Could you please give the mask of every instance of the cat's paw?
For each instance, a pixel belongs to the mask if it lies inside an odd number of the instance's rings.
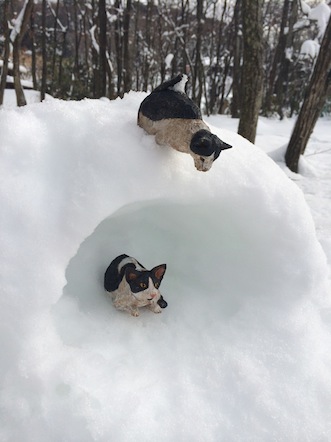
[[[151,311],[153,311],[155,313],[161,313],[162,311],[161,307],[159,305],[155,304],[156,305],[152,305],[149,307]]]
[[[139,311],[137,310],[133,310],[129,313],[131,313],[131,316],[136,317],[140,316],[139,315]]]

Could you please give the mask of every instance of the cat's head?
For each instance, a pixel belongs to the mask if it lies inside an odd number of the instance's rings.
[[[162,264],[155,267],[150,271],[146,270],[137,270],[131,267],[128,267],[125,272],[125,276],[126,280],[129,285],[132,294],[139,302],[145,305],[152,303],[157,303],[161,296],[159,289],[162,280],[166,270],[166,264]]]
[[[226,143],[221,140],[215,135],[205,129],[201,129],[194,134],[191,140],[190,146],[191,156],[193,157],[195,166],[199,171],[207,171],[211,168],[213,163],[219,156],[222,150],[228,149],[232,147],[232,146]]]

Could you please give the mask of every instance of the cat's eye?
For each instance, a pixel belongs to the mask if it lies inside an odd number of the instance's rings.
[[[141,282],[140,285],[140,287],[144,289],[148,287],[147,286],[145,283]]]
[[[160,284],[161,283],[157,282],[154,284],[155,288],[158,288]]]

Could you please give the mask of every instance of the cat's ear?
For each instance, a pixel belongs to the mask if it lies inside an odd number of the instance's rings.
[[[135,280],[138,276],[139,274],[140,273],[131,268],[127,268],[125,272],[125,275],[127,282]]]
[[[161,281],[163,277],[166,270],[166,264],[161,264],[163,265],[159,265],[153,268],[151,271],[158,280]]]

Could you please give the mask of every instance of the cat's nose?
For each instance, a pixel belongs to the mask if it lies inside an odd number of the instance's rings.
[[[153,293],[149,296],[153,299],[157,296],[155,295],[157,294]]]

